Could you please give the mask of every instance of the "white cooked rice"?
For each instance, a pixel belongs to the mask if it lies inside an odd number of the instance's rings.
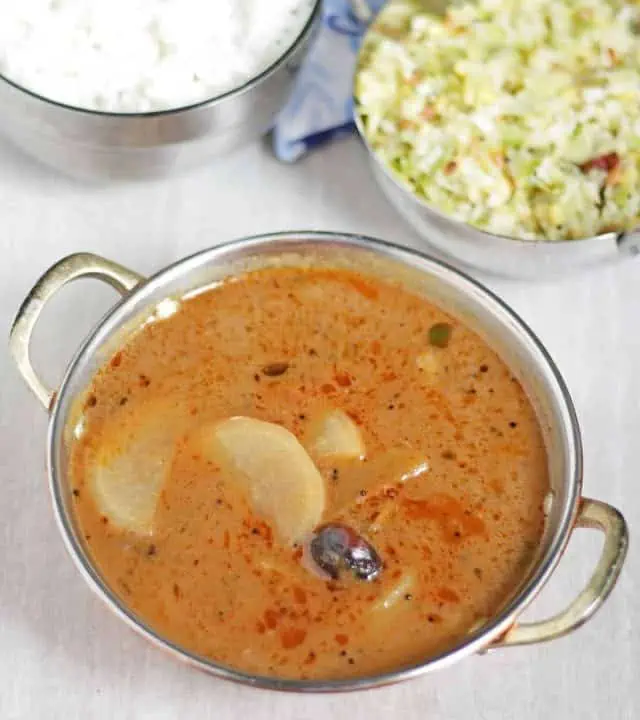
[[[307,22],[314,4],[313,0],[0,0],[0,74],[31,91],[61,103],[94,110],[125,113],[154,111],[186,106],[213,97],[240,86],[266,69],[291,47]]]

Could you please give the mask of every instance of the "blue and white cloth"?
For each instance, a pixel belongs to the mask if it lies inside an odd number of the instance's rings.
[[[322,25],[311,49],[299,73],[290,99],[277,118],[273,133],[273,145],[276,156],[282,161],[293,162],[309,150],[327,142],[336,137],[352,132],[353,124],[352,83],[358,49],[367,26],[367,21],[373,18],[385,0],[324,0]]]

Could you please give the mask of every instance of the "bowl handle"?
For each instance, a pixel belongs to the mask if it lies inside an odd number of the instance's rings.
[[[551,618],[537,622],[521,624],[516,623],[501,637],[491,645],[488,649],[529,644],[551,640],[564,635],[581,626],[601,607],[615,585],[623,565],[629,542],[627,524],[619,511],[608,504],[593,499],[581,498],[575,527],[598,529],[605,534],[604,545],[597,566],[587,585],[577,597],[567,608]]]
[[[141,276],[111,261],[91,253],[77,253],[64,258],[47,270],[36,283],[18,310],[10,331],[9,348],[21,374],[29,387],[47,410],[51,408],[56,393],[45,386],[36,373],[32,365],[30,355],[30,346],[32,333],[42,310],[50,298],[61,288],[68,283],[80,278],[95,278],[110,285],[124,296],[145,279]]]

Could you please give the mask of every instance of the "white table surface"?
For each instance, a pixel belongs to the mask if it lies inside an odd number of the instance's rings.
[[[250,718],[254,720],[391,719],[629,720],[640,717],[640,561],[633,545],[619,585],[601,612],[577,633],[546,645],[506,650],[467,660],[448,670],[390,688],[342,696],[291,696],[233,686],[183,667],[146,644],[106,610],[85,585],[66,554],[52,516],[43,465],[47,416],[25,387],[5,351],[0,353],[0,612],[0,719],[39,719]],[[0,329],[5,337],[12,315],[40,272],[62,256],[81,249],[102,253],[145,274],[217,241],[269,230],[311,228],[362,232],[409,244],[419,243],[385,202],[368,173],[362,148],[353,139],[319,152],[293,167],[279,165],[263,145],[252,146],[187,177],[149,184],[100,188],[77,184],[54,175],[0,142]],[[487,282],[531,324],[556,360],[573,394],[584,433],[586,469],[585,492],[623,508],[632,529],[640,520],[640,260],[543,285],[487,278]],[[38,366],[54,384],[79,340],[115,297],[96,283],[83,282],[63,291],[44,315],[37,332],[35,358]],[[598,533],[576,532],[564,561],[529,614],[539,616],[561,606],[582,586],[601,548]]]

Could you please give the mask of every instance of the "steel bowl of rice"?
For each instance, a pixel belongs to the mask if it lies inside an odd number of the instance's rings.
[[[23,0],[0,0],[0,132],[28,154],[56,169],[77,177],[105,179],[139,179],[165,176],[205,162],[266,132],[286,99],[320,20],[320,0],[157,0]]]
[[[356,125],[371,155],[374,174],[393,205],[438,252],[459,263],[493,273],[527,277],[555,274],[640,253],[640,5],[630,0],[482,0],[455,2],[433,0],[390,0],[372,23],[361,48],[354,88]]]

